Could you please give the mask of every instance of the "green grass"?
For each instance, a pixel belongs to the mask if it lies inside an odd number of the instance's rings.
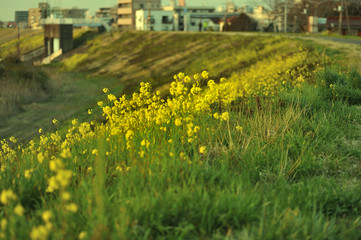
[[[261,101],[262,109],[258,109],[256,105],[237,103],[230,110],[230,120],[231,138],[235,144],[231,149],[227,124],[206,116],[199,116],[195,121],[201,128],[198,142],[207,145],[207,154],[199,154],[197,145],[181,143],[182,129],[171,128],[172,135],[158,135],[155,128],[148,133],[138,133],[134,136],[136,149],[141,149],[140,141],[149,134],[154,138],[144,158],[134,156],[115,139],[107,143],[106,136],[98,136],[95,141],[82,140],[71,151],[73,156],[83,156],[79,165],[70,160],[65,166],[78,174],[69,187],[74,202],[79,206],[79,211],[72,216],[65,212],[52,221],[57,231],[50,233],[51,237],[69,237],[86,230],[88,238],[153,239],[222,239],[226,237],[230,239],[352,239],[360,237],[359,207],[361,203],[358,164],[361,155],[358,145],[348,145],[349,140],[359,139],[361,131],[352,131],[356,127],[360,130],[361,115],[356,107],[341,101],[334,102],[322,98],[319,89],[310,84],[296,92],[287,93],[276,102],[265,99]],[[32,216],[30,225],[39,225],[42,221],[35,216],[45,209],[56,209],[58,204],[52,196],[42,193],[47,183],[42,172],[47,172],[46,168],[38,168],[29,181],[21,175],[14,186],[11,171],[5,171],[1,180],[2,186],[16,188],[22,204]],[[83,155],[82,150],[99,148],[99,158],[89,153]],[[174,142],[171,149],[162,148],[158,143],[167,142],[170,137]],[[21,231],[16,231],[17,237],[25,236],[29,225],[24,224],[25,228]],[[120,173],[115,167],[119,166],[130,168]],[[234,129],[239,125],[243,126],[243,133]],[[20,172],[25,170],[27,164],[21,164]],[[106,151],[113,151],[111,157],[106,156]],[[68,219],[64,227],[61,219]],[[93,166],[93,171],[87,171],[88,166]],[[325,75],[333,70],[325,70]]]
[[[160,130],[156,124],[150,126],[144,131],[134,131],[132,151],[126,150],[126,134],[109,136],[110,129],[94,132],[98,135],[82,137],[76,128],[60,135],[74,132],[68,138],[71,157],[61,157],[65,168],[74,173],[68,186],[52,193],[46,192],[50,177],[58,173],[49,169],[50,156],[60,157],[61,149],[55,135],[48,134],[48,142],[36,140],[33,148],[22,153],[17,151],[0,158],[8,166],[0,175],[0,190],[12,188],[19,198],[8,205],[0,204],[0,218],[8,219],[8,226],[0,230],[6,237],[15,239],[28,238],[32,229],[47,222],[40,215],[49,208],[54,215],[50,220],[52,227],[48,232],[50,239],[76,238],[81,232],[86,232],[85,239],[357,239],[361,236],[360,205],[361,115],[359,97],[361,75],[355,71],[348,71],[336,66],[329,66],[314,75],[311,59],[308,66],[309,80],[300,88],[283,92],[274,97],[251,97],[235,100],[226,110],[214,104],[210,112],[228,111],[230,115],[229,122],[216,119],[206,112],[195,115],[192,122],[201,127],[193,143],[185,141],[187,127],[179,127],[166,122],[167,132]],[[247,68],[230,71],[237,66],[251,65],[252,61],[265,64],[265,59],[274,57],[274,51],[286,58],[291,56],[284,52],[289,44],[280,39],[257,39],[245,38],[239,46],[235,37],[228,40],[241,49],[233,55],[222,48],[198,53],[198,57],[187,61],[189,71],[196,72],[204,69],[215,69],[215,76],[228,72],[233,76],[246,72]],[[100,75],[98,68],[92,66],[92,59],[114,49],[101,49],[101,42],[92,42],[93,50],[89,49],[89,57],[77,63],[78,68],[85,73],[71,73],[75,79],[82,79],[89,74]],[[152,43],[144,41],[143,46],[139,45],[139,37],[147,38],[149,33],[128,33],[128,43],[139,47],[135,51],[148,48]],[[131,58],[137,66],[151,67],[152,56],[142,51]],[[59,196],[65,191],[70,192],[72,201],[79,207],[75,214],[65,210],[67,202]],[[25,216],[17,216],[13,209],[19,201],[25,209]],[[44,159],[44,164],[38,164],[38,153],[43,151],[50,155]],[[221,65],[222,60],[227,58],[228,53],[235,60],[228,65]],[[252,50],[242,57],[243,45],[247,43]],[[87,79],[97,87],[103,77]],[[26,178],[24,172],[33,168],[32,177]],[[79,88],[86,85],[86,81],[74,82]],[[180,49],[188,44],[181,36]],[[121,84],[114,79],[113,84],[121,91]],[[150,142],[149,147],[141,143],[145,138]],[[290,77],[289,73],[280,73],[281,78]],[[201,154],[199,146],[206,146],[206,151]],[[184,35],[194,41],[198,36]],[[167,57],[169,50],[164,50],[162,58]],[[120,74],[107,72],[108,77]],[[75,94],[74,101],[82,101]],[[121,47],[122,40],[114,48]]]

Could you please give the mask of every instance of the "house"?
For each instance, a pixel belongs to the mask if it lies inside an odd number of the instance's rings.
[[[257,21],[248,15],[244,13],[242,13],[238,16],[233,16],[226,19],[226,23],[225,24],[223,19],[222,23],[222,31],[257,31],[258,25]]]
[[[314,16],[309,16],[308,19],[307,32],[310,33],[316,33],[324,31],[327,27],[326,22],[327,24],[327,18],[321,18]]]
[[[263,6],[259,6],[253,10],[253,13],[249,14],[253,19],[257,21],[258,25],[258,29],[256,30],[263,31],[267,30],[271,24],[274,24],[274,16]]]
[[[197,23],[199,22],[195,23],[196,19],[200,20],[201,16],[205,16],[208,14],[216,12],[214,7],[200,6],[167,6],[162,8],[164,9],[162,10],[173,11],[174,21],[174,30],[177,31],[198,31]]]
[[[160,10],[161,8],[161,0],[118,0],[118,9],[117,13],[118,17],[117,21],[118,29],[122,30],[135,29],[136,27],[136,11],[141,9],[154,11],[152,10]]]
[[[226,14],[223,12],[211,12],[207,13],[188,13],[184,15],[184,31],[199,31],[199,26],[201,23],[201,31],[221,31],[222,29],[220,23],[224,18]],[[240,14],[238,13],[227,13],[227,17],[237,16]]]
[[[170,31],[174,30],[173,12],[171,11],[167,11],[157,10],[149,11],[142,9],[136,11],[136,30],[141,30],[141,31],[145,30],[160,31]],[[148,15],[150,12],[150,18],[148,22]]]
[[[348,19],[346,17],[342,17],[341,22],[341,33],[342,35],[346,35],[361,36],[361,16],[353,16]],[[327,28],[330,32],[333,32],[338,33],[339,29],[339,21],[340,21],[339,17],[335,16],[331,17],[328,17],[327,20],[326,24]],[[350,30],[347,29],[350,28]]]

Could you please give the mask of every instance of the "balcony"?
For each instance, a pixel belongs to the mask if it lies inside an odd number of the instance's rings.
[[[118,4],[131,3],[132,3],[132,0],[118,0]]]
[[[132,19],[130,18],[118,18],[117,23],[119,25],[132,25]]]
[[[118,12],[117,10],[118,15],[121,15],[132,14],[132,9],[130,8],[118,8]]]

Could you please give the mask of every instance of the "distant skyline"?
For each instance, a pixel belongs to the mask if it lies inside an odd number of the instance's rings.
[[[58,6],[64,8],[70,8],[74,7],[81,8],[85,8],[89,9],[90,13],[94,16],[96,10],[102,7],[108,7],[116,5],[118,1],[116,0],[47,0],[13,0],[9,1],[7,0],[2,0],[0,4],[0,21],[14,21],[15,11],[26,11],[30,8],[34,8],[38,7],[38,2],[48,2],[52,6]],[[200,6],[204,5],[211,6],[224,6],[227,0],[186,0],[186,4],[190,6],[194,6],[196,5]],[[249,1],[245,0],[232,0],[236,5],[255,4],[261,4],[262,1],[253,0]],[[171,1],[167,0],[162,0],[162,5],[167,5]]]

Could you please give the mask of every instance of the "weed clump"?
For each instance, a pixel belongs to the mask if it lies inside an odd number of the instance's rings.
[[[316,81],[323,99],[334,102],[337,101],[343,101],[351,105],[360,104],[361,102],[361,75],[355,70],[346,71],[342,71],[338,68],[332,67],[334,68],[327,68],[323,71],[319,72],[317,75]]]
[[[47,93],[49,89],[47,78],[46,74],[41,71],[31,69],[25,65],[15,58],[7,58],[0,63],[0,86],[1,84],[0,93],[0,119],[3,119],[9,117],[15,113],[21,111],[21,105],[28,103],[42,101],[47,97]]]

